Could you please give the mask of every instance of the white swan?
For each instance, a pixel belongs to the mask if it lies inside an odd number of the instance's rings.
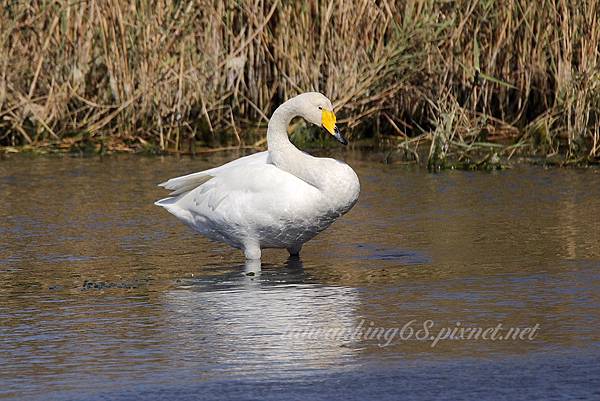
[[[341,143],[348,144],[335,125],[336,120],[331,102],[322,94],[312,92],[299,95],[289,100],[276,109],[268,124],[267,136],[268,150],[238,159],[216,168],[168,180],[159,185],[173,191],[169,197],[156,202],[192,228],[210,239],[226,243],[244,251],[246,259],[255,260],[261,258],[261,248],[286,248],[291,255],[298,255],[303,244],[333,223],[336,219],[350,210],[359,198],[360,184],[356,174],[346,163],[328,158],[317,158],[299,150],[288,140],[287,128],[292,118],[299,116],[314,124],[321,126]]]

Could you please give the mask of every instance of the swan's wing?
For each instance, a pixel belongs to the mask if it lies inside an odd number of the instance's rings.
[[[302,226],[295,230],[286,231],[287,223],[293,220],[310,222],[318,209],[321,195],[318,189],[295,176],[268,163],[261,164],[257,162],[235,166],[217,174],[206,182],[192,190],[174,197],[165,198],[156,203],[197,231],[214,240],[226,242],[234,246],[240,246],[242,239],[259,235],[271,240],[265,244],[283,244],[291,236],[297,236],[306,231]]]
[[[202,185],[184,194],[159,201],[159,205],[186,222],[194,226],[206,228],[213,224],[219,229],[225,226],[237,231],[241,227],[260,225],[267,225],[292,211],[300,216],[305,211],[314,211],[314,201],[321,195],[318,189],[289,173],[278,168],[274,165],[265,163],[239,166],[217,175]]]
[[[172,191],[169,195],[171,197],[183,194],[192,190],[214,177],[225,174],[235,168],[240,167],[248,167],[267,164],[268,156],[268,151],[264,151],[240,158],[215,168],[170,179],[158,185]]]

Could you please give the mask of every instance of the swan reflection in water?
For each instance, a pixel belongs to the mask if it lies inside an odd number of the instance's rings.
[[[358,291],[353,287],[331,286],[309,283],[301,261],[290,259],[283,267],[265,268],[261,270],[260,261],[247,261],[244,271],[238,268],[226,274],[206,277],[190,283],[186,286],[166,293],[165,305],[169,334],[179,344],[177,357],[181,363],[190,362],[205,371],[224,370],[238,374],[284,375],[297,374],[310,369],[330,369],[336,366],[347,366],[356,351],[349,343],[349,339],[324,336],[315,339],[304,333],[315,328],[352,330],[357,325]]]

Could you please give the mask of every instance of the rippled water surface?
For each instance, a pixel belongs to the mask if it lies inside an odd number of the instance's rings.
[[[230,155],[195,159],[124,157],[98,159],[13,157],[0,162],[0,398],[49,400],[96,399],[417,399],[600,399],[600,172],[596,170],[547,170],[537,167],[520,167],[493,173],[447,171],[436,175],[413,167],[383,165],[346,155],[361,179],[361,199],[352,211],[304,247],[300,260],[288,260],[285,250],[265,250],[262,269],[244,263],[242,253],[198,236],[152,202],[165,194],[155,184],[170,177],[208,168],[234,157]],[[502,334],[511,328],[528,329],[522,339],[460,339],[460,328],[498,328]],[[455,328],[456,339],[431,340]]]

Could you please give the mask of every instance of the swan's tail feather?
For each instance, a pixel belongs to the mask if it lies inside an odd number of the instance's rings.
[[[180,195],[190,191],[196,188],[212,178],[214,177],[204,172],[199,172],[171,179],[158,185],[164,188],[173,191],[168,195],[172,197]],[[157,204],[163,200],[161,200],[156,203]]]
[[[154,205],[163,207],[167,209],[168,209],[173,206],[176,202],[177,201],[177,197],[167,197],[154,202]]]
[[[169,197],[158,200],[154,204],[158,206],[162,207],[185,223],[193,227],[194,219],[190,211],[182,207],[177,203],[181,200],[181,196],[176,196],[174,197]]]

